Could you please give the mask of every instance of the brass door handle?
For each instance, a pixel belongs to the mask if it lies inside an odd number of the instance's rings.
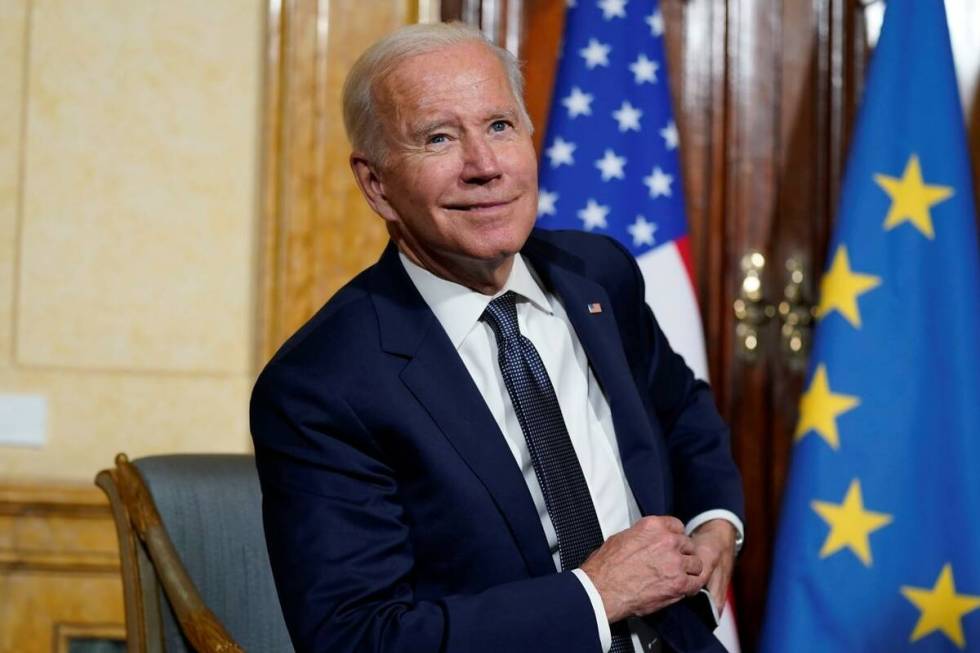
[[[748,362],[754,362],[758,359],[760,343],[759,331],[775,314],[775,308],[764,300],[763,277],[766,264],[765,256],[760,251],[752,250],[743,256],[740,262],[742,277],[738,291],[738,296],[733,305],[736,321],[737,357]]]
[[[805,367],[809,348],[813,309],[806,297],[806,281],[805,266],[801,257],[793,256],[786,261],[786,282],[783,288],[783,297],[777,306],[767,301],[764,285],[766,258],[760,251],[751,250],[739,260],[742,277],[733,306],[736,322],[737,357],[750,363],[758,360],[762,344],[761,331],[771,319],[778,316],[780,322],[781,350],[788,365],[795,370],[802,371]]]
[[[794,256],[786,260],[787,281],[784,287],[783,298],[777,308],[781,326],[781,342],[786,361],[794,371],[804,371],[809,351],[811,331],[814,317],[812,304],[805,299],[805,267],[801,258]]]

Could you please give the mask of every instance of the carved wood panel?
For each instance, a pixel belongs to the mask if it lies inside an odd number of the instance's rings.
[[[121,641],[125,639],[122,589],[114,525],[106,500],[96,489],[40,483],[0,486],[0,653],[46,653],[65,650],[73,636]]]
[[[741,259],[752,249],[764,254],[763,299],[772,307],[784,301],[790,272],[785,265],[791,258],[801,262],[803,274],[803,305],[815,298],[839,191],[846,147],[864,63],[860,4],[847,0],[754,2],[749,0],[728,2],[725,112],[723,192],[722,220],[707,232],[708,247],[719,248],[720,267],[708,279],[721,287],[704,306],[710,322],[709,336],[715,349],[720,404],[733,429],[735,455],[744,475],[747,504],[747,545],[739,563],[735,581],[742,642],[752,651],[761,623],[773,543],[802,386],[805,360],[789,351],[778,312],[759,328],[758,357],[754,363],[741,358],[732,303],[742,282]]]
[[[343,81],[350,66],[368,44],[401,25],[439,16],[435,0],[272,0],[268,7],[265,64],[265,90],[263,127],[260,234],[256,366],[261,366],[287,337],[301,325],[346,281],[377,258],[388,238],[382,224],[361,198],[348,166],[349,149],[341,118],[340,101]]]

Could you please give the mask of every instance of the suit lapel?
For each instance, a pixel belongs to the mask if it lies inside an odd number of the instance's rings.
[[[666,510],[661,469],[665,466],[656,443],[661,436],[649,419],[632,377],[610,299],[604,288],[583,274],[581,261],[532,237],[524,252],[547,287],[561,299],[569,319],[582,345],[594,373],[608,400],[624,470],[631,489],[643,514],[663,514]],[[596,303],[602,311],[596,311]]]
[[[396,249],[390,244],[376,268],[373,298],[378,315],[383,350],[409,359],[400,375],[403,382],[429,414],[460,456],[484,485],[507,522],[532,576],[554,573],[555,567],[537,512],[522,475],[490,411],[448,337],[408,277],[398,258]]]
[[[521,473],[487,405],[445,333],[401,266],[395,246],[389,245],[373,272],[372,295],[378,316],[383,350],[408,359],[400,377],[489,493],[508,524],[532,576],[553,573],[555,568],[538,515]],[[643,514],[664,514],[665,504],[661,470],[665,465],[655,443],[660,436],[646,414],[628,365],[608,294],[603,287],[583,275],[581,261],[533,237],[523,251],[548,289],[559,296],[597,378],[608,399],[623,466],[632,491]],[[589,304],[601,304],[603,311],[590,314]]]

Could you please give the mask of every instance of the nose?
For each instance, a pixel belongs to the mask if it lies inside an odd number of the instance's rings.
[[[465,139],[463,150],[463,165],[461,173],[461,180],[467,184],[484,185],[493,181],[501,176],[501,170],[497,154],[492,144],[480,136]]]

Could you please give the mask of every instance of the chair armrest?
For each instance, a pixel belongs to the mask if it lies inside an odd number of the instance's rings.
[[[101,472],[97,481],[101,487],[105,481],[104,475],[108,473],[117,491],[133,530],[145,547],[182,632],[196,650],[205,653],[244,653],[243,649],[237,644],[217,617],[204,603],[194,583],[188,574],[163,524],[153,499],[138,470],[128,459],[124,453],[116,456],[114,469]]]

